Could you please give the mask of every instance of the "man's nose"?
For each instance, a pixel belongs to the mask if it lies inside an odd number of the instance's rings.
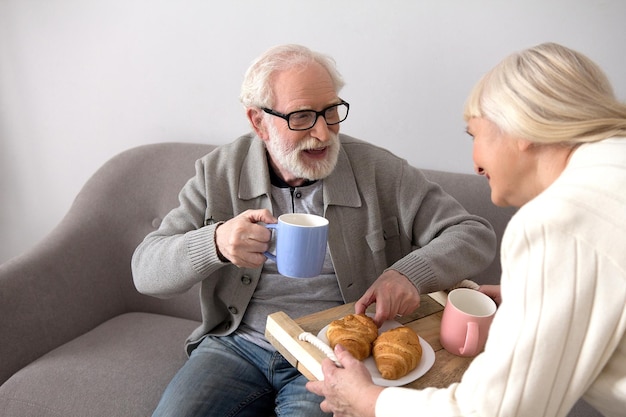
[[[312,136],[323,142],[330,140],[331,136],[329,127],[324,117],[319,116],[311,129],[311,136]]]

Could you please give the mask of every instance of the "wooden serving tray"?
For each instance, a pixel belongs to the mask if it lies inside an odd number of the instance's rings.
[[[293,320],[288,315],[281,311],[268,316],[267,321],[265,335],[268,340],[293,366],[310,380],[323,380],[323,374],[321,368],[321,362],[327,356],[313,345],[307,342],[298,340],[299,335],[305,331]]]
[[[283,312],[278,312],[268,315],[265,334],[268,340],[288,361],[310,380],[323,380],[323,374],[321,370],[321,362],[327,357],[324,353],[310,343],[298,340],[300,333],[309,332],[315,335],[333,320],[343,317],[354,312],[354,302],[316,313],[294,320]],[[420,318],[442,310],[442,306],[430,296],[423,295],[420,308],[414,314],[396,319],[403,324],[406,324]]]

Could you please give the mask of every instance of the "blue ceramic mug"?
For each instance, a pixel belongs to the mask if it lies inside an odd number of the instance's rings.
[[[285,276],[295,278],[308,278],[320,275],[323,266],[326,253],[328,229],[329,221],[323,217],[311,214],[299,213],[290,213],[279,216],[278,223],[265,225],[269,229],[274,229],[276,240],[276,255],[266,251],[264,255],[275,262],[279,273]]]

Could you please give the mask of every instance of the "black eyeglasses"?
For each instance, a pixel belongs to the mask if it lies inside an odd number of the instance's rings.
[[[288,127],[290,130],[297,131],[302,131],[310,129],[316,124],[318,117],[322,116],[328,125],[335,125],[341,123],[347,118],[349,110],[349,103],[342,100],[340,103],[330,106],[318,112],[313,110],[300,110],[285,114],[273,110],[268,108],[262,108],[263,111],[271,115],[279,117],[287,121]]]

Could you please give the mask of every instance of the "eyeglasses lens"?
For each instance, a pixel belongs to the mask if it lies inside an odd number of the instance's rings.
[[[297,130],[306,130],[311,128],[316,124],[318,113],[314,111],[298,111],[290,114],[288,122],[290,129]],[[347,118],[348,108],[343,102],[339,104],[335,105],[328,108],[323,111],[323,117],[328,125],[332,125],[337,124],[343,121]]]

